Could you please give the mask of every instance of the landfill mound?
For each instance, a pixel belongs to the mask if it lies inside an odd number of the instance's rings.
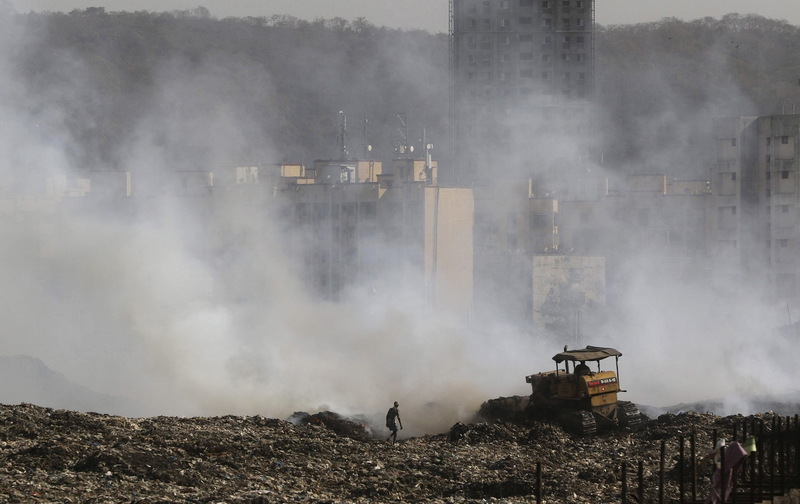
[[[493,423],[456,423],[447,433],[399,440],[394,446],[366,432],[361,424],[329,412],[312,415],[295,413],[293,422],[256,416],[130,418],[22,405],[0,405],[0,493],[10,502],[95,502],[164,503],[209,502],[239,503],[482,502],[489,500],[511,503],[535,502],[537,462],[541,466],[542,502],[619,502],[621,493],[620,467],[623,461],[643,464],[649,502],[656,501],[661,442],[696,433],[697,447],[712,447],[714,432],[729,437],[735,423],[745,419],[693,413],[667,414],[646,421],[643,429],[614,431],[587,438],[571,436],[555,425],[540,421],[497,421]],[[668,442],[667,469],[675,468],[678,447]],[[667,495],[677,494],[677,484],[667,471]],[[699,482],[702,489],[709,484],[705,471]]]

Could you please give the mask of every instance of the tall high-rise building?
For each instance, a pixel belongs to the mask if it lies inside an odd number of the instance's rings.
[[[454,165],[446,175],[447,183],[474,184],[498,177],[498,166],[503,166],[504,175],[528,175],[561,169],[585,154],[591,138],[591,104],[594,91],[594,0],[450,0],[451,64],[451,129]]]

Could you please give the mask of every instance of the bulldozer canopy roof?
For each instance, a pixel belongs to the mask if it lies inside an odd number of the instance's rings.
[[[556,354],[553,358],[556,363],[560,363],[564,361],[598,361],[610,357],[618,357],[622,355],[618,350],[606,347],[601,347],[587,346],[586,348],[566,351]]]

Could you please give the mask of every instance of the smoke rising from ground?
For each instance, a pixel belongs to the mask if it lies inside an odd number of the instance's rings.
[[[23,224],[6,226],[0,257],[1,297],[9,313],[0,324],[4,336],[0,354],[34,356],[75,382],[102,393],[128,397],[140,403],[139,415],[171,414],[186,415],[259,414],[285,418],[295,411],[333,410],[345,414],[382,414],[394,400],[400,401],[407,434],[437,431],[473,413],[484,399],[506,393],[523,393],[529,343],[502,335],[499,325],[490,336],[473,333],[446,313],[433,313],[395,271],[392,293],[355,289],[338,303],[322,301],[303,283],[301,253],[286,236],[275,205],[258,197],[250,203],[235,201],[207,212],[197,198],[171,196],[162,190],[166,170],[221,170],[254,160],[276,161],[267,136],[230,97],[251,94],[258,101],[271,103],[271,78],[264,69],[212,55],[199,61],[175,57],[158,68],[155,99],[143,104],[138,125],[115,155],[133,176],[134,199],[96,198],[97,207],[58,215],[52,230],[34,214]],[[39,84],[55,96],[37,108],[21,81],[11,77],[0,92],[4,151],[9,153],[1,171],[5,175],[79,176],[77,142],[69,122],[92,97],[78,58],[66,53],[53,60],[48,75],[59,79]],[[7,190],[6,198],[42,195],[45,177],[30,177],[30,187]],[[6,51],[0,58],[6,76],[18,75],[17,60]]]
[[[572,332],[558,334],[534,333],[536,357],[531,356],[530,371],[553,369],[552,361],[541,368],[533,364],[544,354],[551,357],[567,343],[571,348],[585,344],[616,347],[624,354],[620,361],[621,385],[629,391],[624,397],[641,404],[661,407],[720,398],[724,414],[753,412],[754,400],[797,393],[790,348],[796,333],[776,330],[797,320],[797,308],[790,299],[776,299],[769,285],[769,257],[743,252],[744,261],[712,250],[711,257],[686,258],[679,249],[668,251],[662,238],[691,232],[688,228],[661,229],[651,224],[659,217],[651,214],[649,227],[637,221],[636,204],[629,204],[619,215],[610,210],[595,219],[599,229],[588,247],[581,247],[569,238],[570,226],[581,219],[565,220],[568,213],[579,213],[583,201],[592,201],[597,194],[575,194],[580,178],[608,179],[610,191],[624,192],[624,174],[666,174],[669,181],[691,179],[710,180],[716,156],[711,120],[716,117],[758,114],[758,109],[726,75],[731,63],[728,38],[719,38],[694,57],[693,64],[710,76],[706,85],[687,96],[683,83],[670,77],[682,53],[665,50],[664,60],[649,61],[643,70],[640,65],[603,67],[603,52],[599,52],[598,72],[622,71],[617,80],[606,75],[599,80],[606,85],[619,85],[628,91],[620,94],[624,102],[599,103],[596,112],[602,144],[613,145],[615,140],[631,143],[627,165],[581,155],[586,150],[571,134],[549,141],[547,147],[495,160],[497,166],[521,167],[522,174],[548,182],[566,179],[572,192],[555,191],[544,195],[559,198],[561,252],[606,256],[609,287],[613,287],[603,321],[586,319],[579,338]],[[622,115],[616,107],[640,107],[651,112],[632,124],[622,124],[614,120]],[[742,251],[756,243],[755,230],[742,228],[740,237]],[[532,124],[522,109],[503,119],[509,124]],[[593,207],[590,214],[615,208],[612,204]],[[627,194],[628,202],[647,196]],[[546,130],[550,123],[533,126]],[[666,39],[659,44],[676,43]],[[650,196],[653,200],[670,197]]]
[[[569,340],[542,333],[520,335],[506,319],[483,321],[469,329],[446,313],[432,313],[398,271],[388,270],[392,292],[353,289],[338,303],[322,301],[305,285],[297,241],[288,240],[274,206],[265,201],[233,202],[208,214],[191,198],[168,197],[158,192],[165,170],[215,170],[251,162],[280,161],[267,133],[245,113],[239,94],[265,104],[265,113],[280,114],[270,73],[243,60],[213,56],[197,59],[175,57],[155,72],[157,94],[142,104],[137,126],[114,154],[122,169],[132,171],[137,198],[112,212],[107,201],[96,210],[57,219],[54,234],[34,216],[4,226],[0,258],[1,299],[8,313],[0,323],[3,336],[0,355],[31,354],[76,382],[100,392],[130,397],[142,404],[140,415],[165,414],[193,415],[258,414],[285,418],[294,411],[330,409],[345,414],[381,414],[398,399],[407,434],[439,431],[472,414],[486,398],[528,393],[524,375],[553,368],[550,358]],[[728,277],[763,277],[763,272],[719,271],[714,264],[690,277],[663,272],[648,253],[634,255],[623,276],[628,280],[607,324],[584,328],[584,343],[615,346],[622,351],[621,378],[633,401],[659,406],[713,397],[728,397],[733,409],[754,395],[792,391],[790,341],[768,330],[785,323],[785,306],[760,301],[760,290],[741,291],[747,281],[728,282]],[[77,175],[80,170],[75,123],[86,119],[80,110],[94,99],[80,59],[61,53],[51,61],[50,82],[37,82],[36,94],[12,76],[0,86],[0,147],[6,154],[0,168],[2,176],[29,174],[9,195],[22,196],[41,188],[36,175]],[[683,147],[718,109],[710,106],[691,119],[668,112],[654,119],[644,138],[657,150],[654,165],[674,169],[669,153]],[[0,71],[15,76],[29,34],[4,28]],[[577,159],[573,144],[549,148]],[[350,95],[375,95],[375,88],[360,94],[354,81]],[[640,87],[660,81],[650,73]],[[662,143],[663,131],[673,132],[672,141]],[[583,166],[598,174],[607,167]]]

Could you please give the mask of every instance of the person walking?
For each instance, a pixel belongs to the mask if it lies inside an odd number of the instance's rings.
[[[386,427],[392,432],[387,439],[387,443],[390,439],[392,444],[395,444],[398,428],[398,424],[401,431],[403,429],[402,424],[399,413],[399,404],[396,400],[392,406],[388,411],[386,415]]]

